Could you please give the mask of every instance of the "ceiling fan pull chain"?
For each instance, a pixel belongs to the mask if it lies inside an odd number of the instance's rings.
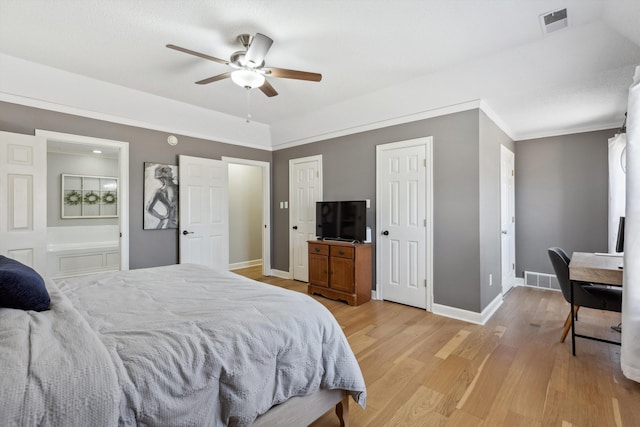
[[[250,94],[251,90],[250,88],[246,88],[247,98],[247,114],[246,123],[250,123],[251,117],[251,111]]]

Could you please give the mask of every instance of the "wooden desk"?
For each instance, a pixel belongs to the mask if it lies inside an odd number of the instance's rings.
[[[623,286],[623,270],[618,267],[623,261],[623,257],[619,256],[597,255],[593,253],[573,252],[569,267],[569,277],[570,281],[584,282],[614,286]],[[585,338],[612,344],[621,345],[618,342],[575,333],[575,312],[577,313],[574,307],[574,286],[572,282],[570,296],[571,312],[573,315],[571,317],[572,342],[572,353],[575,357],[575,337]]]
[[[610,285],[615,286],[622,286],[623,270],[617,267],[623,262],[623,256],[613,256],[597,255],[593,253],[573,252],[569,267],[570,280]]]

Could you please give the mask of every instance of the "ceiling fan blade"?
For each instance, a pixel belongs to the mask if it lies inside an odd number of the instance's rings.
[[[260,33],[256,33],[245,55],[245,61],[249,64],[253,64],[253,67],[259,67],[264,61],[265,57],[271,46],[274,41],[270,38]]]
[[[167,44],[166,47],[175,50],[185,53],[193,55],[201,58],[220,63],[225,65],[229,65],[229,62],[218,58],[201,53],[188,49],[171,44]]]
[[[278,93],[269,82],[265,80],[264,84],[258,88],[267,96],[270,97],[276,96],[279,94]]]
[[[319,82],[322,78],[322,75],[318,73],[307,72],[294,70],[270,67],[262,69],[268,73],[267,75],[274,77],[283,78],[303,80]]]
[[[231,72],[229,72],[218,75],[205,79],[195,82],[197,84],[202,85],[211,83],[217,81],[222,80],[231,76]]]

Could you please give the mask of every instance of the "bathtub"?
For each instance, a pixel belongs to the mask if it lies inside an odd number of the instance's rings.
[[[105,271],[115,271],[120,270],[119,225],[103,225],[95,226],[47,227],[47,275],[52,278],[62,278],[82,275]]]

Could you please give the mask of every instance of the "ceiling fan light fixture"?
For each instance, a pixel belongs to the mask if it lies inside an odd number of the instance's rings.
[[[204,85],[230,78],[237,85],[246,89],[260,88],[261,92],[268,97],[273,97],[279,94],[264,77],[269,77],[319,82],[322,78],[322,74],[296,70],[272,67],[265,68],[265,58],[273,43],[273,39],[257,32],[254,37],[248,34],[242,34],[237,38],[245,50],[237,51],[231,54],[228,61],[168,43],[165,47],[228,66],[233,70],[197,81],[194,84]]]
[[[236,70],[231,73],[231,78],[234,83],[241,87],[251,89],[259,87],[263,85],[265,81],[265,76],[255,71],[246,69]]]

